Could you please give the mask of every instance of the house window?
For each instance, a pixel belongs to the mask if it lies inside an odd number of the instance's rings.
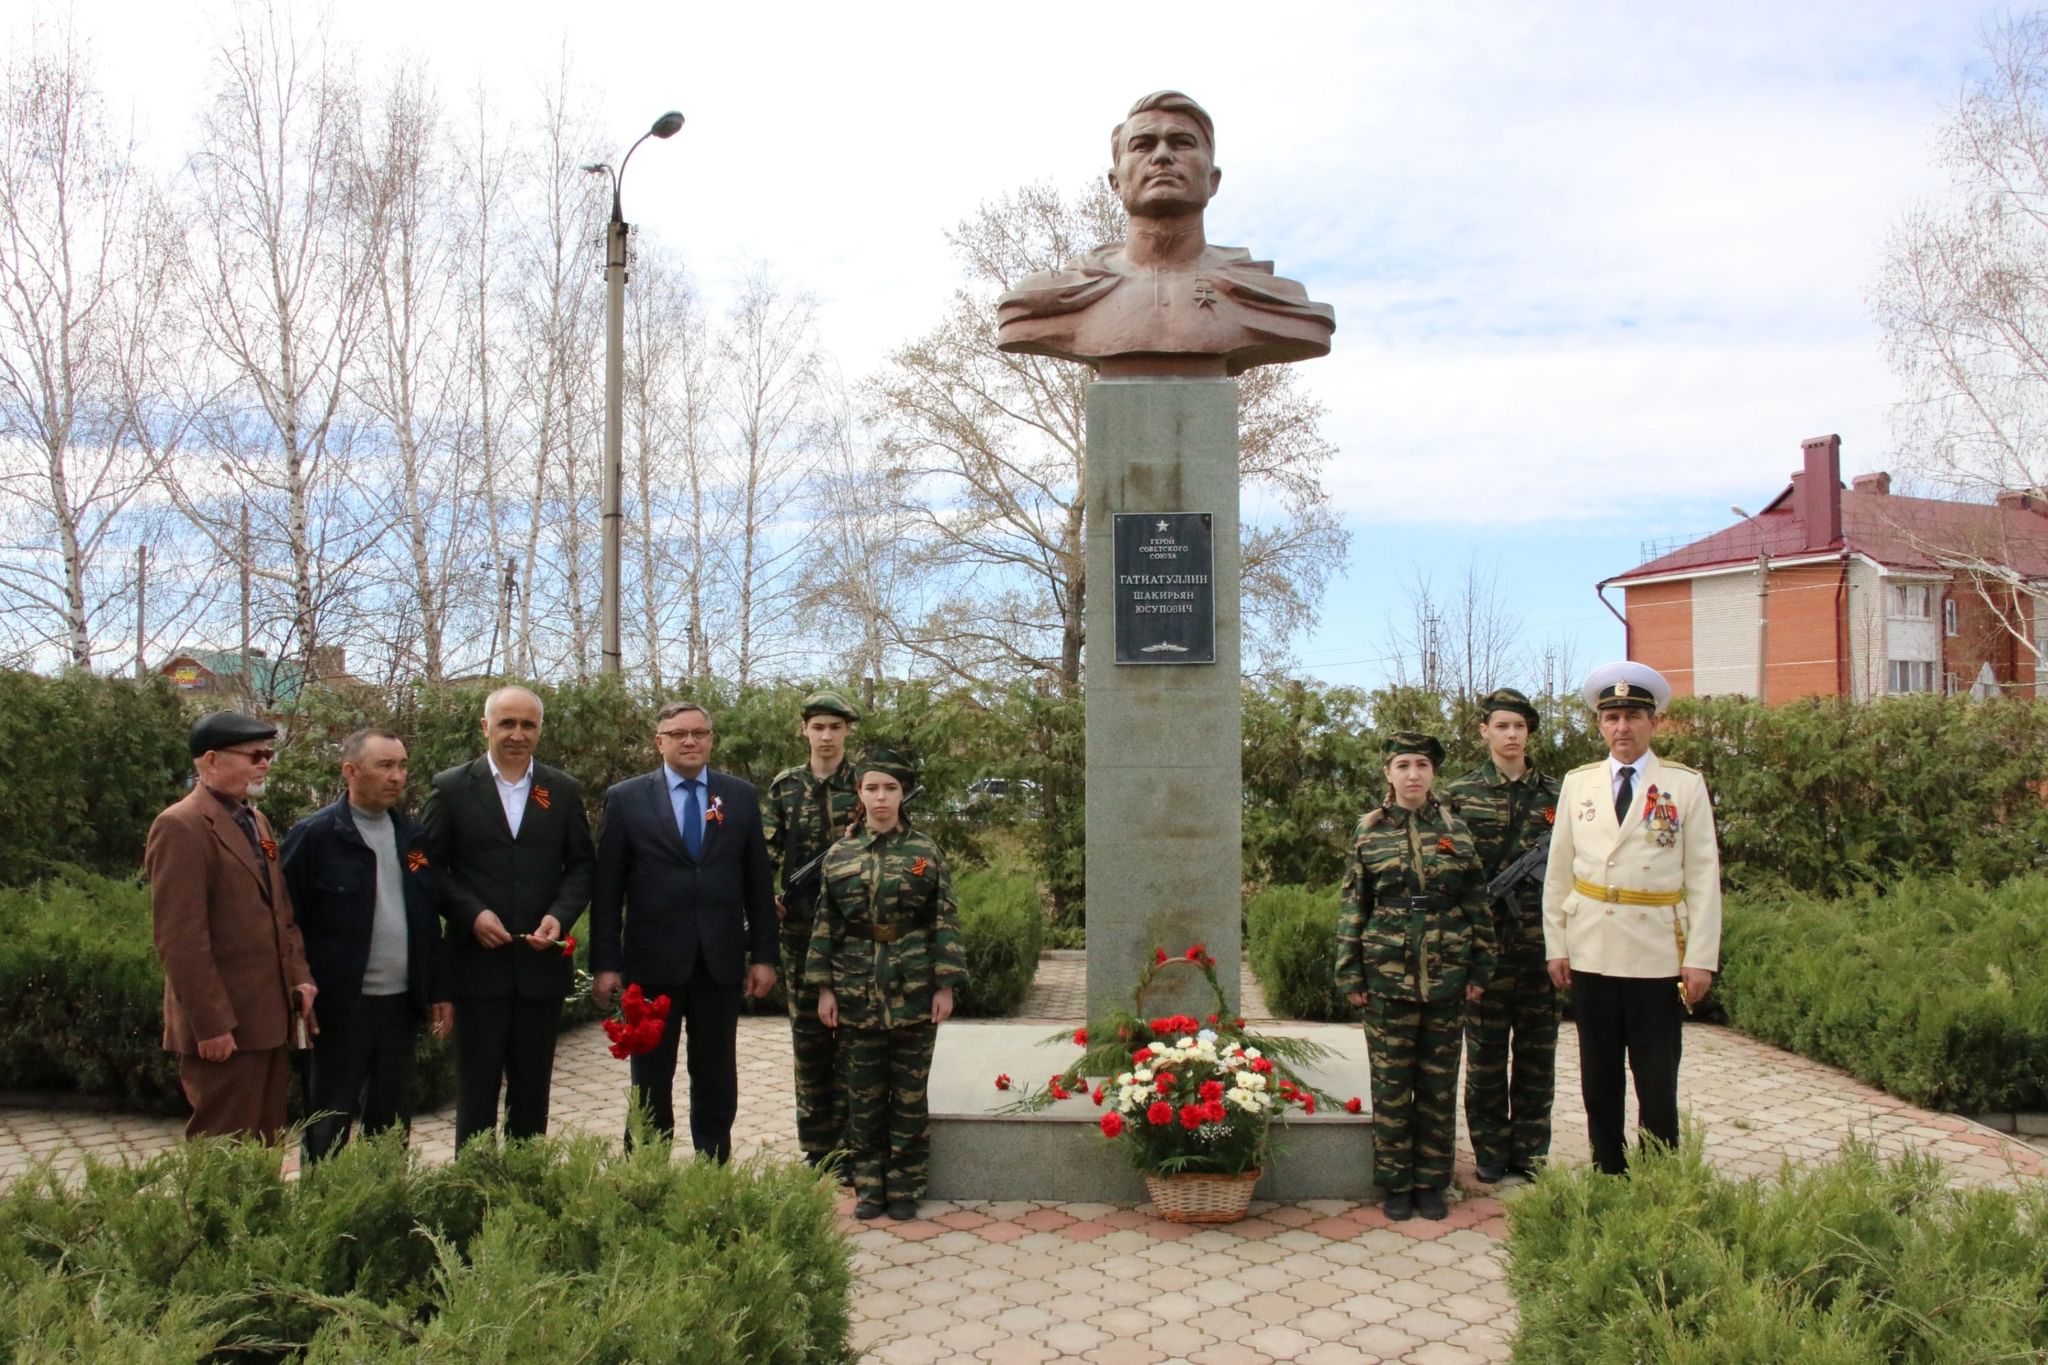
[[[1888,691],[1893,694],[1916,693],[1926,693],[1935,691],[1936,666],[1931,660],[1889,660],[1889,682]]]
[[[1958,634],[1958,605],[1954,597],[1946,597],[1941,604],[1944,636],[1953,637]]]
[[[1922,620],[1932,620],[1934,592],[1931,584],[1892,584],[1890,590],[1890,616],[1895,619]]]

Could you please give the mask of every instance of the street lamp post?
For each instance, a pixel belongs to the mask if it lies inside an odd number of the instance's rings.
[[[650,136],[666,139],[681,129],[685,116],[673,110],[662,115],[630,148],[615,171],[608,163],[585,164],[584,172],[609,174],[613,191],[611,213],[607,226],[605,275],[607,280],[605,449],[602,499],[602,673],[616,675],[622,672],[621,623],[622,461],[623,314],[629,226],[622,214],[621,189],[624,171],[634,150]]]
[[[1758,577],[1758,631],[1757,644],[1758,662],[1756,696],[1759,703],[1765,703],[1768,671],[1768,612],[1770,564],[1765,536],[1765,528],[1761,522],[1738,505],[1731,505],[1730,511],[1752,524],[1758,535],[1757,573]]]

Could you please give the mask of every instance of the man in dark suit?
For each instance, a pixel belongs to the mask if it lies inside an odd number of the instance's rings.
[[[422,814],[430,860],[440,869],[451,986],[455,1007],[454,1041],[457,1072],[456,1146],[496,1128],[502,1080],[507,1138],[536,1136],[546,1132],[555,1043],[563,1000],[573,988],[573,964],[559,945],[588,902],[594,856],[580,785],[565,772],[533,760],[544,719],[541,700],[525,687],[507,686],[489,695],[482,720],[487,755],[437,774]]]
[[[732,1124],[737,1110],[736,1026],[742,997],[764,997],[775,985],[778,938],[772,878],[757,794],[752,785],[707,766],[715,740],[712,718],[702,707],[681,701],[663,707],[656,719],[655,741],[664,763],[653,772],[621,782],[608,789],[592,903],[591,950],[595,998],[606,1007],[629,977],[651,998],[666,993],[674,1005],[659,1047],[631,1060],[633,1090],[657,1131],[673,1136],[673,1082],[681,1033],[686,1029],[691,1135],[696,1152],[722,1162],[730,1157]]]
[[[318,1008],[320,1026],[306,1078],[304,1158],[310,1165],[346,1142],[357,1119],[366,1135],[411,1122],[415,1038],[419,1022],[430,1019],[434,1038],[445,1038],[453,1025],[445,948],[440,931],[438,874],[427,851],[425,829],[397,808],[407,789],[408,757],[404,743],[389,729],[364,729],[347,736],[340,752],[346,795],[295,824],[284,841],[282,860],[314,980],[323,987]]]
[[[189,739],[197,777],[190,794],[158,815],[148,834],[144,861],[151,893],[155,946],[165,974],[163,1047],[179,1056],[179,1082],[193,1110],[184,1132],[188,1138],[226,1135],[276,1140],[286,1123],[287,1052],[295,1023],[310,1032],[317,989],[310,974],[271,826],[248,802],[261,794],[275,751],[276,727],[240,712],[215,712],[198,720]]]

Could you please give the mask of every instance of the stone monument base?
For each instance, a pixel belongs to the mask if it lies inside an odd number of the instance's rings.
[[[940,1029],[930,1080],[931,1156],[928,1198],[947,1200],[1016,1200],[1135,1204],[1147,1201],[1144,1183],[1118,1146],[1103,1138],[1098,1127],[1101,1111],[1083,1095],[1026,1115],[996,1113],[1017,1097],[995,1089],[995,1077],[1006,1072],[1018,1086],[1042,1085],[1078,1055],[1071,1043],[1041,1045],[1054,1029],[1047,1023],[969,1022],[950,1022]],[[1365,1202],[1379,1198],[1371,1182],[1372,1138],[1370,1115],[1323,1109],[1311,1117],[1297,1114],[1280,1126],[1266,1174],[1256,1187],[1255,1198],[1274,1200],[1340,1199]],[[1362,1029],[1330,1025],[1296,1024],[1267,1027],[1268,1035],[1311,1038],[1332,1050],[1330,1058],[1303,1070],[1304,1078],[1340,1099],[1356,1095],[1369,1102],[1369,1067]]]

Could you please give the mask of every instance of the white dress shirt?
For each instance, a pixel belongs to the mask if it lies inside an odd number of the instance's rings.
[[[530,759],[524,774],[516,781],[508,781],[492,757],[487,754],[509,830],[514,838],[518,837],[533,779],[534,766]]]

